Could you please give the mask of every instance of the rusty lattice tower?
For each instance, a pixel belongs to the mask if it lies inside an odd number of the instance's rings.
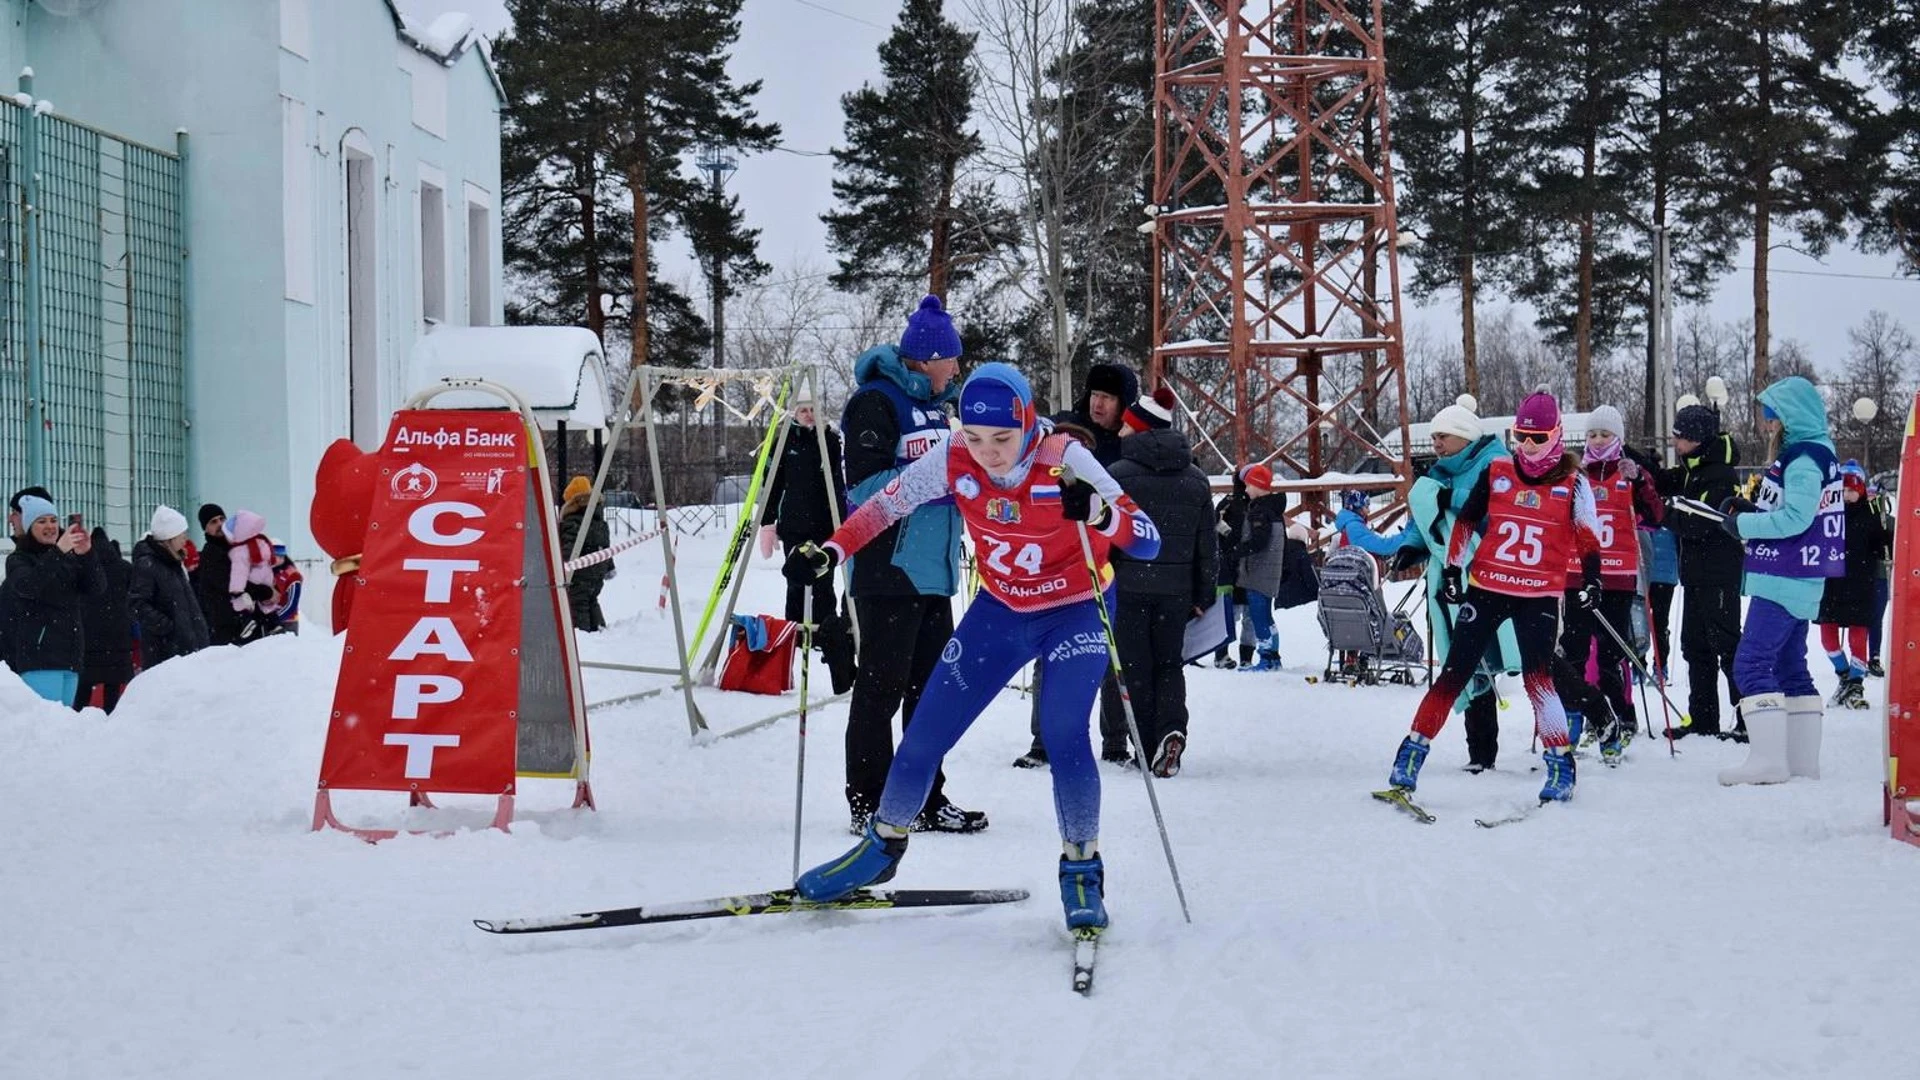
[[[1406,388],[1380,0],[1161,0],[1156,37],[1154,237],[1155,258],[1154,373],[1170,382],[1188,410],[1197,453],[1216,456],[1221,468],[1266,461],[1278,477],[1301,477],[1295,489],[1396,486],[1405,483]],[[1370,484],[1337,475],[1371,474]]]

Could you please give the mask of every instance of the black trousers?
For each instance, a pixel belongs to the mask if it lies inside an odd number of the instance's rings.
[[[1734,677],[1734,660],[1741,634],[1739,585],[1685,584],[1680,638],[1681,652],[1689,668],[1688,710],[1691,732],[1705,734],[1721,731],[1717,679],[1724,674],[1731,702],[1738,703],[1740,696]]]
[[[1501,623],[1512,620],[1520,654],[1523,684],[1534,711],[1536,730],[1545,746],[1553,749],[1567,744],[1565,719],[1552,678],[1559,627],[1560,598],[1556,595],[1520,597],[1494,593],[1469,584],[1465,603],[1459,607],[1448,652],[1439,674],[1418,705],[1412,729],[1429,739],[1436,737],[1447,721],[1453,704],[1468,685],[1490,646],[1496,643]]]
[[[1498,693],[1490,686],[1485,691],[1470,698],[1464,713],[1464,723],[1470,763],[1490,768],[1495,767],[1498,751]]]
[[[104,711],[110,714],[114,711],[124,689],[127,684],[111,682],[103,683],[85,682],[84,677],[78,685],[73,708],[77,711],[85,708],[90,702],[94,688],[99,685],[104,687],[102,701]]]
[[[1123,593],[1118,600],[1115,621],[1116,643],[1143,746],[1138,748],[1143,757],[1152,756],[1167,733],[1178,732],[1185,737],[1188,727],[1183,651],[1186,625],[1193,612],[1188,597]],[[1119,719],[1122,733],[1125,729],[1124,712]],[[1106,711],[1103,699],[1103,738]]]
[[[856,598],[855,610],[866,647],[861,650],[850,702],[846,739],[846,796],[853,815],[870,815],[876,810],[894,757],[893,718],[897,711],[904,732],[954,627],[949,596],[865,596]],[[945,805],[944,774],[937,770],[924,809],[931,811]]]
[[[1672,584],[1652,583],[1649,587],[1649,604],[1654,642],[1657,647],[1656,659],[1662,673],[1670,669],[1670,617],[1676,586]]]
[[[1593,613],[1580,608],[1572,591],[1565,598],[1559,647],[1560,660],[1555,669],[1555,686],[1566,710],[1583,712],[1590,729],[1604,721],[1608,708],[1629,730],[1638,726],[1626,689],[1623,668],[1627,658],[1613,637],[1598,625]],[[1633,592],[1624,590],[1603,590],[1598,614],[1615,632],[1623,636],[1629,634]],[[1597,681],[1589,684],[1586,678],[1587,663],[1596,641],[1598,645]]]

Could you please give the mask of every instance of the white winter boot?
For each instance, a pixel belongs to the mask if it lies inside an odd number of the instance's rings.
[[[1749,755],[1741,765],[1723,770],[1717,775],[1721,785],[1782,783],[1789,779],[1788,752],[1788,717],[1785,697],[1777,692],[1744,697],[1739,706],[1749,734]]]
[[[1819,758],[1823,725],[1823,702],[1819,694],[1803,696],[1790,696],[1784,699],[1787,716],[1787,760],[1791,776],[1820,779]]]

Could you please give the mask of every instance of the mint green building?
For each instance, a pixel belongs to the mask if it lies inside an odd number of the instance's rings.
[[[167,501],[191,517],[200,501],[258,510],[298,557],[317,557],[305,523],[316,461],[338,436],[375,446],[410,384],[405,367],[415,341],[436,325],[488,325],[500,322],[499,85],[484,51],[460,15],[411,27],[390,0],[0,0],[0,72],[21,72],[18,91],[0,104],[0,488],[47,482],[64,509],[104,524],[124,544],[143,534],[154,504]]]

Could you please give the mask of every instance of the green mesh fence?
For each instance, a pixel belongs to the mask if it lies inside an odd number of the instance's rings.
[[[182,269],[181,167],[178,158],[48,113],[35,114],[10,99],[0,98],[0,314],[6,322],[0,346],[0,485],[9,490],[34,482],[48,483],[64,511],[84,513],[90,522],[118,523],[120,539],[137,535],[155,503],[184,504],[187,466]],[[37,412],[31,394],[37,380],[43,399]],[[40,469],[33,469],[38,434]]]
[[[185,505],[188,445],[183,363],[185,341],[180,273],[183,243],[180,164],[177,158],[131,144],[126,149],[130,362],[133,403],[132,425],[134,522],[160,502],[180,509],[191,517],[193,509]]]
[[[24,274],[24,239],[21,229],[21,179],[19,171],[22,108],[8,99],[0,99],[0,191],[5,197],[0,199],[0,317],[5,319],[4,333],[0,333],[0,484],[9,492],[30,482],[26,439],[27,427],[27,356],[23,282]]]

